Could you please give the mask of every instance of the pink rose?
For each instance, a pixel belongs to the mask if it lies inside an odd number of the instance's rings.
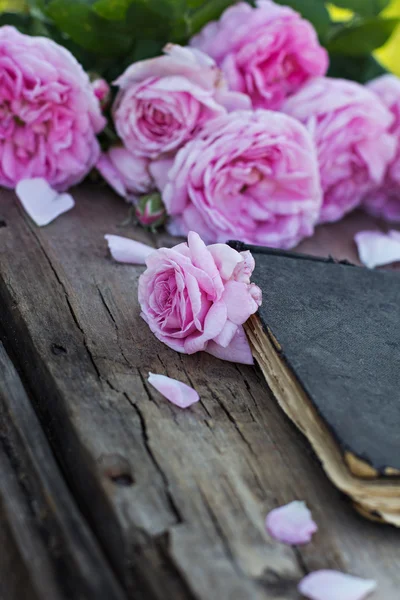
[[[317,148],[324,199],[319,222],[330,222],[339,220],[347,213],[359,205],[364,196],[383,181],[387,167],[395,152],[395,139],[388,131],[394,118],[388,110],[373,93],[357,83],[340,79],[316,78],[285,103],[282,110],[305,124],[314,138]]]
[[[369,212],[376,216],[382,217],[390,221],[400,222],[400,79],[393,75],[384,75],[374,80],[368,84],[369,89],[377,95],[383,103],[391,112],[394,117],[393,123],[390,129],[390,133],[395,137],[396,143],[396,151],[394,157],[390,163],[386,172],[386,176],[381,186],[371,192],[364,200],[364,204]]]
[[[207,121],[230,110],[250,106],[250,99],[242,94],[227,91],[219,70],[211,59],[199,51],[170,44],[165,49],[165,55],[133,64],[127,70],[115,83],[121,88],[114,104],[114,118],[117,131],[127,148],[136,154],[153,159],[165,153],[174,152],[188,141]]]
[[[255,285],[250,283],[250,278],[255,266],[253,258],[249,251],[240,253],[224,244],[218,244],[207,247],[197,233],[189,232],[188,243],[180,244],[171,249],[163,248],[150,254],[146,261],[147,269],[139,278],[139,301],[142,311],[142,316],[158,339],[178,352],[190,354],[200,351],[205,351],[222,359],[249,364],[253,362],[250,349],[242,326],[250,316],[256,312],[261,304],[261,290]]]
[[[55,190],[62,191],[79,182],[84,178],[97,161],[100,151],[96,135],[106,125],[101,113],[99,103],[92,89],[89,79],[82,68],[69,51],[46,38],[26,36],[20,33],[13,27],[5,26],[0,29],[0,185],[12,188],[21,180],[29,178],[44,178]]]
[[[269,0],[258,0],[256,8],[252,8],[249,4],[241,2],[227,9],[218,22],[211,22],[196,36],[191,40],[191,45],[209,54],[221,68],[225,75],[231,89],[248,94],[251,98],[255,108],[279,109],[284,100],[300,89],[310,77],[326,74],[328,67],[328,55],[325,49],[320,46],[317,35],[311,24],[287,6],[280,6]]]
[[[230,239],[238,239],[244,242],[285,248],[293,247],[303,238],[312,234],[319,213],[322,200],[316,154],[313,142],[306,129],[294,119],[277,112],[258,110],[254,111],[240,111],[220,117],[205,127],[197,137],[178,152],[174,162],[164,160],[151,164],[151,170],[157,185],[162,190],[167,212],[171,216],[170,233],[177,235],[186,235],[189,230],[195,230],[208,242],[225,242]]]
[[[130,201],[135,201],[141,195],[149,192],[154,189],[153,181],[149,172],[149,163],[148,159],[134,155],[122,146],[113,146],[107,152],[102,154],[97,162],[96,167],[108,184],[114,189],[116,193]]]

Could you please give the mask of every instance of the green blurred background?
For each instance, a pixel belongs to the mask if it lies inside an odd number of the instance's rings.
[[[0,0],[0,25],[12,24],[27,34],[49,36],[70,49],[87,70],[91,70],[111,80],[133,61],[159,54],[164,44],[171,41],[184,44],[210,20],[218,18],[225,8],[234,2],[230,0]],[[335,0],[329,3],[322,0],[275,0],[282,4],[290,5],[313,23],[324,46],[328,49],[331,59],[330,75],[344,77],[364,82],[388,70],[400,75],[400,0]]]

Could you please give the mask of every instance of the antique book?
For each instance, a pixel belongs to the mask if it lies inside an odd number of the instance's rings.
[[[373,271],[346,263],[288,252],[245,245],[239,242],[231,242],[238,251],[250,249],[257,262],[252,279],[263,290],[263,304],[258,313],[247,322],[246,329],[254,355],[275,397],[288,416],[307,437],[319,458],[327,474],[337,487],[351,497],[356,507],[363,515],[400,526],[400,277],[397,272]]]

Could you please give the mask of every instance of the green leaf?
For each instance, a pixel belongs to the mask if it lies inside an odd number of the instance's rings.
[[[154,40],[139,40],[137,43],[133,52],[129,57],[129,62],[131,63],[154,57],[160,55],[162,51],[163,44]]]
[[[386,43],[399,23],[400,19],[383,19],[375,18],[356,22],[353,24],[345,24],[342,28],[337,29],[330,41],[326,44],[328,51],[333,54],[342,54],[350,56],[364,56],[369,54]]]
[[[376,16],[386,8],[390,2],[390,0],[333,0],[333,4],[341,8],[345,8],[351,10],[360,15],[366,17],[371,17]]]
[[[122,55],[128,51],[132,44],[132,35],[123,28],[116,25],[115,23],[112,27],[108,21],[98,16],[92,9],[90,5],[81,0],[51,0],[46,9],[46,14],[51,17],[56,25],[63,33],[68,35],[73,41],[87,50],[98,54],[115,55]]]
[[[7,25],[12,25],[17,28],[20,32],[25,33],[29,33],[29,28],[31,21],[29,15],[10,12],[11,13],[5,12],[0,14],[0,26]]]
[[[135,0],[97,0],[93,5],[93,10],[100,16],[106,19],[111,20],[121,20],[125,19],[127,11],[130,5]]]
[[[363,84],[387,72],[381,64],[371,55],[364,57],[357,57],[345,55],[333,55],[331,58],[328,76],[349,79]]]
[[[321,0],[274,0],[279,4],[284,5],[288,5],[299,13],[313,24],[318,34],[323,36],[327,31],[331,24],[329,13],[323,1]]]
[[[187,0],[187,5],[189,9],[197,9],[199,8],[204,4],[204,0]]]
[[[178,6],[181,6],[181,2],[176,0],[135,0],[129,7],[127,12],[126,21],[129,26],[129,30],[135,38],[145,40],[162,40],[164,44],[168,41],[174,22],[178,15]]]
[[[219,18],[226,8],[234,3],[232,0],[208,0],[208,1],[201,3],[199,9],[190,16],[189,23],[189,36],[199,32],[205,25],[211,21],[219,19]]]

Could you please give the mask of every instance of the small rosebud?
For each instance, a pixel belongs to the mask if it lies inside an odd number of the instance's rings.
[[[104,110],[108,107],[110,100],[110,87],[108,83],[103,79],[99,78],[92,81],[92,88],[96,97],[97,97],[100,103],[101,108]]]
[[[136,208],[136,217],[141,225],[148,228],[155,229],[164,224],[167,215],[160,193],[155,192],[141,197]]]

